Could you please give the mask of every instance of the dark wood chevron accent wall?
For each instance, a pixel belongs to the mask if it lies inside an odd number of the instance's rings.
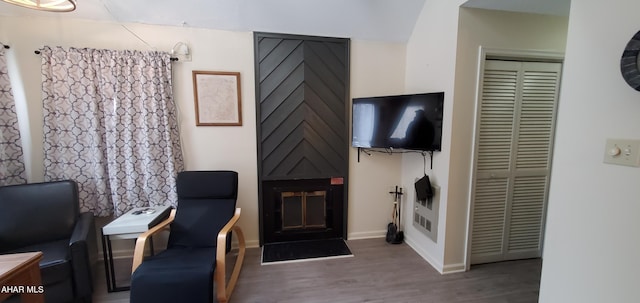
[[[265,224],[263,197],[263,185],[268,181],[333,178],[344,184],[344,215],[346,220],[348,161],[349,101],[349,39],[305,36],[256,32],[254,36],[256,78],[257,134],[261,221]],[[265,238],[261,227],[261,241]]]

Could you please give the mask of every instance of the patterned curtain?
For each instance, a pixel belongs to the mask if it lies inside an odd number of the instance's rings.
[[[6,61],[5,49],[0,47],[0,186],[7,185],[26,183],[25,169],[19,129],[15,105],[10,83]]]
[[[176,204],[175,176],[184,169],[180,145],[176,109],[173,98],[170,59],[168,53],[85,49],[69,49],[44,47],[41,51],[43,84],[45,180],[74,179],[79,185],[81,210],[93,212],[96,216],[119,215],[135,207]]]

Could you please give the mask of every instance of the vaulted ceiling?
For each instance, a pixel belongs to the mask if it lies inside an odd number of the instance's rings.
[[[406,42],[409,38],[424,4],[426,0],[179,0],[78,0],[78,9],[70,13],[50,13],[31,10],[0,2],[0,15],[13,16],[41,16],[59,18],[76,18],[93,20],[180,26],[239,31],[257,31],[354,38],[358,39],[397,42]],[[568,15],[570,0],[470,0],[462,6],[490,9],[559,15]]]

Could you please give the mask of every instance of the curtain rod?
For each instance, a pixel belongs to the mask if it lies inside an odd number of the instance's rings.
[[[179,61],[179,58],[175,57],[170,57],[170,61]],[[34,53],[39,55],[40,54],[42,53],[38,50],[35,50]],[[9,46],[5,45],[5,49],[6,48],[9,48]],[[4,45],[4,44],[0,43],[0,44]]]

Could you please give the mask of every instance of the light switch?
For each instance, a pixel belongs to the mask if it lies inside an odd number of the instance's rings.
[[[640,166],[640,140],[620,139],[607,139],[605,148],[604,159],[604,163],[638,167]]]

